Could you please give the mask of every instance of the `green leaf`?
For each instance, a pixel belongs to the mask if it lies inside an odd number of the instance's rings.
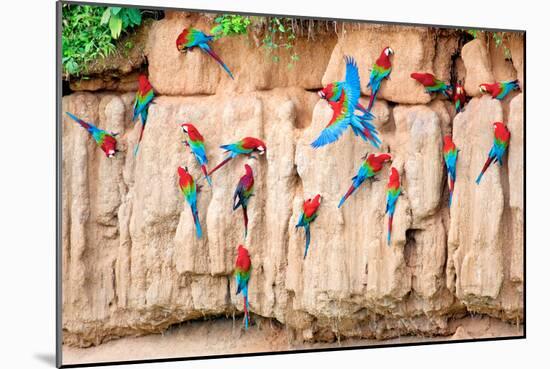
[[[110,9],[106,9],[103,13],[100,24],[104,25],[108,23],[111,15]]]
[[[136,8],[129,8],[131,9],[127,9],[127,13],[130,20],[134,25],[140,25],[142,20],[142,18],[140,10]]]
[[[110,20],[109,21],[109,27],[111,31],[111,35],[114,39],[118,39],[121,33],[122,27],[122,21],[120,17],[116,16],[111,16]]]
[[[113,15],[117,15],[122,9],[122,7],[111,7],[110,6],[111,12]]]

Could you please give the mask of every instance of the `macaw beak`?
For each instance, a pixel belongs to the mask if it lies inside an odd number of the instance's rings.
[[[318,94],[321,99],[326,99],[326,96],[324,92],[322,91],[324,90],[320,90],[319,89]]]

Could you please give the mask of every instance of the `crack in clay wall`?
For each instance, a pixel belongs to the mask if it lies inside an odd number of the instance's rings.
[[[451,335],[457,328],[456,319],[475,312],[506,321],[523,321],[523,175],[523,133],[523,95],[515,92],[502,103],[485,96],[471,86],[512,75],[523,83],[523,43],[514,37],[510,42],[513,64],[478,39],[461,47],[457,33],[409,27],[364,26],[347,30],[344,36],[324,36],[313,44],[299,38],[295,51],[302,57],[292,70],[263,62],[264,51],[251,46],[246,38],[235,37],[216,41],[215,48],[237,77],[231,82],[219,67],[199,53],[179,55],[172,42],[185,25],[209,29],[206,19],[173,14],[151,25],[146,49],[149,77],[157,93],[137,157],[131,155],[140,127],[130,122],[134,92],[77,92],[63,97],[62,108],[105,129],[118,132],[121,154],[108,161],[82,129],[64,117],[62,122],[63,170],[63,324],[65,344],[85,347],[121,337],[163,332],[172,325],[203,318],[238,316],[242,311],[242,299],[236,296],[232,272],[238,243],[243,243],[243,214],[231,210],[232,194],[246,162],[254,168],[257,192],[249,207],[249,234],[245,244],[251,253],[254,268],[249,288],[251,312],[256,316],[276,320],[298,340],[328,342],[350,337],[383,339],[403,335]],[[394,49],[392,79],[384,82],[372,111],[383,140],[381,151],[391,151],[395,159],[392,164],[401,172],[404,194],[397,203],[391,247],[386,246],[385,186],[388,174],[385,168],[377,181],[363,185],[341,209],[336,208],[365,152],[375,150],[347,132],[337,143],[314,151],[309,145],[332,116],[329,106],[313,92],[325,84],[343,77],[343,54],[353,55],[359,63],[364,96],[369,67],[388,44]],[[214,175],[212,187],[204,185],[197,201],[204,237],[197,240],[191,214],[177,187],[177,166],[187,165],[196,177],[201,172],[183,145],[179,122],[193,122],[205,137],[210,166],[224,159],[218,146],[250,135],[265,139],[268,157],[258,160],[236,158]],[[408,75],[413,71],[431,71],[447,81],[452,72],[464,81],[471,99],[464,112],[455,115],[451,104],[438,98],[433,100]],[[491,121],[504,119],[513,135],[504,168],[490,168],[479,187],[473,182],[491,146]],[[303,261],[304,230],[294,230],[303,199],[322,193],[321,213],[313,226],[309,256]],[[442,137],[452,132],[460,153],[455,193],[450,211],[442,153]]]

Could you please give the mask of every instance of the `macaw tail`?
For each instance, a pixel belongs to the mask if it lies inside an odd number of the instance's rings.
[[[486,161],[479,175],[476,180],[476,184],[479,184],[481,179],[485,172],[488,168],[493,160],[494,159],[490,156],[489,156]]]
[[[443,83],[443,89],[441,91],[444,96],[449,99],[451,99],[451,95],[452,87],[453,86],[449,85]]]
[[[193,208],[192,206],[192,212],[196,230],[197,238],[201,238],[202,236],[202,231],[199,219],[198,212],[196,208],[196,204]]]
[[[229,162],[232,158],[233,157],[229,156],[221,162],[208,173],[209,177],[210,176],[216,171],[223,166]]]
[[[306,258],[308,251],[310,243],[310,228],[309,224],[307,224],[304,226],[305,230],[305,239],[306,241],[305,246],[304,259]]]
[[[389,214],[388,223],[388,228],[387,241],[387,245],[390,246],[391,246],[391,236],[392,228],[393,218],[393,214]]]
[[[245,329],[248,329],[250,321],[249,308],[247,292],[245,292],[244,295],[243,309],[244,311],[244,321]]]
[[[338,208],[340,208],[346,200],[356,189],[356,187],[352,184],[346,193],[342,198],[339,203]]]
[[[457,100],[455,103],[455,112],[458,114],[461,110],[461,104],[460,100]]]
[[[243,214],[244,223],[245,233],[245,239],[247,236],[248,218],[247,211],[247,207],[246,207],[243,202],[242,206]]]
[[[454,190],[454,182],[455,182],[450,176],[449,178],[449,207],[451,207],[453,194]]]
[[[208,174],[208,172],[207,168],[205,164],[203,164],[202,166],[201,164],[201,169],[205,177],[205,178],[210,186],[212,186],[212,183],[211,178]]]
[[[139,149],[139,145],[142,139],[144,131],[145,125],[145,123],[142,123],[142,125],[140,135],[137,143],[134,149],[134,156],[136,156]]]
[[[369,99],[369,103],[367,109],[367,111],[371,112],[370,111],[375,101],[376,96],[378,92],[378,89],[374,89],[374,87],[371,91],[371,94]]]
[[[204,43],[199,45],[202,50],[208,54],[220,64],[224,70],[228,73],[232,80],[234,78],[232,73],[227,66],[216,53],[212,50],[208,44]]]
[[[69,112],[66,112],[67,115],[84,128],[89,131],[91,129],[91,125],[82,120],[78,118],[74,115]]]

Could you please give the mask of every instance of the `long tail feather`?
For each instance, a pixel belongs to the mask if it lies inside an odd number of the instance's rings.
[[[352,184],[351,186],[346,193],[342,198],[339,203],[338,207],[339,209],[351,194],[355,191],[356,187]]]
[[[230,156],[229,156],[221,162],[215,167],[211,170],[210,171],[208,174],[210,176],[216,171],[223,166],[233,158]]]
[[[205,47],[201,45],[201,49],[211,56],[212,58],[216,60],[229,75],[233,80],[234,78],[234,77],[232,73],[227,66],[215,52],[206,44]]]
[[[204,165],[201,165],[201,169],[205,177],[205,178],[210,186],[212,186],[212,183],[211,178],[208,174],[208,171],[206,165],[202,164]]]
[[[244,309],[244,321],[245,329],[248,329],[250,321],[249,308],[248,299],[248,295],[246,291],[244,294],[243,311]]]
[[[197,210],[195,206],[193,209],[192,207],[192,211],[194,222],[195,224],[197,237],[200,238],[202,237],[202,231]]]
[[[372,89],[371,94],[369,99],[369,103],[367,109],[367,111],[371,112],[370,111],[375,101],[376,96],[378,91],[376,88],[376,90]]]
[[[305,246],[304,259],[306,258],[308,251],[310,243],[310,229],[309,224],[307,224],[304,226],[305,230],[305,238],[306,242]]]
[[[454,180],[451,178],[449,178],[449,207],[451,207],[453,194],[454,190]]]
[[[245,207],[243,203],[242,210],[243,208],[243,215],[245,231],[245,237],[246,239],[247,235],[248,219],[247,210],[246,205]]]
[[[88,130],[92,127],[87,123],[77,117],[71,113],[70,112],[66,112],[67,115],[84,128]]]
[[[476,180],[476,184],[479,184],[481,179],[485,172],[488,168],[493,160],[493,158],[489,156],[486,161],[479,175]]]
[[[391,246],[391,236],[392,228],[393,218],[393,214],[390,214],[388,220],[388,228],[387,241],[387,245],[390,246]]]
[[[139,146],[141,142],[143,136],[145,125],[146,124],[142,124],[140,135],[137,143],[134,149],[134,156],[136,156],[139,149]]]

